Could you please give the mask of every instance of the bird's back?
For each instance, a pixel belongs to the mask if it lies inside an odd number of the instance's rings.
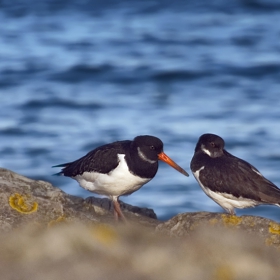
[[[207,187],[216,192],[218,192],[230,194],[237,198],[242,196],[244,198],[253,199],[261,203],[274,204],[280,204],[280,189],[270,181],[263,176],[256,168],[247,162],[230,154],[224,150],[224,155],[217,158],[212,158],[201,152],[192,162],[192,168],[198,168],[200,162],[207,162],[207,166],[200,172],[200,179]],[[204,160],[207,156],[207,161]]]
[[[131,142],[130,140],[126,140],[122,141],[119,141],[104,145],[97,148],[91,151],[84,156],[79,159],[72,162],[61,164],[53,167],[64,167],[61,172],[57,173],[58,175],[62,175],[70,177],[74,177],[78,175],[82,175],[85,172],[96,172],[106,174],[116,168],[119,162],[118,154],[124,154],[126,150],[129,146]]]

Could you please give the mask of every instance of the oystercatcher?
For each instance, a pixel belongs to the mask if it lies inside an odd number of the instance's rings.
[[[119,196],[128,195],[136,191],[149,181],[156,175],[158,168],[158,160],[162,160],[183,174],[189,176],[187,172],[178,165],[163,152],[163,142],[158,138],[153,136],[145,135],[135,137],[133,141],[127,140],[115,142],[101,146],[91,151],[81,158],[75,161],[54,166],[52,167],[63,167],[60,173],[53,174],[70,177],[78,181],[81,187],[92,192],[102,195],[106,195],[112,200],[114,208],[114,214],[117,221],[119,217],[126,221],[118,202]]]
[[[263,176],[256,168],[247,162],[231,154],[224,149],[225,143],[223,139],[217,135],[213,134],[203,134],[199,139],[195,148],[194,156],[191,161],[191,169],[194,176],[205,193],[231,215],[235,214],[235,208],[242,208],[253,207],[262,204],[271,204],[280,206],[280,189],[270,181]]]

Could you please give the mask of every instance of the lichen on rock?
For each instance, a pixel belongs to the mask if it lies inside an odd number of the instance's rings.
[[[37,211],[38,208],[38,204],[35,200],[34,202],[31,196],[17,193],[13,193],[9,198],[9,204],[11,207],[12,208],[19,212],[23,214],[30,214]]]

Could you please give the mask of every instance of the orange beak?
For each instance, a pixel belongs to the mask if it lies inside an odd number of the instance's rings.
[[[177,164],[163,152],[161,152],[158,156],[159,160],[161,160],[168,164],[175,169],[186,176],[189,176],[189,174],[182,168]]]

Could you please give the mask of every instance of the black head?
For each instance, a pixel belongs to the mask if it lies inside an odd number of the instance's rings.
[[[195,152],[201,151],[213,158],[219,157],[223,155],[223,151],[225,144],[224,140],[219,136],[214,134],[205,134],[201,135],[197,143],[195,150]]]
[[[157,164],[159,160],[163,161],[168,164],[172,167],[186,176],[189,176],[187,172],[177,164],[163,152],[163,142],[158,138],[153,136],[145,135],[143,136],[138,136],[132,141],[132,145],[137,148],[137,152],[139,157],[144,161],[147,163],[152,164]]]
[[[137,148],[138,154],[144,158],[142,159],[153,162],[158,160],[158,155],[163,152],[163,143],[159,138],[152,136],[146,135],[142,135],[144,136],[139,136],[135,137],[132,143],[133,146]]]

